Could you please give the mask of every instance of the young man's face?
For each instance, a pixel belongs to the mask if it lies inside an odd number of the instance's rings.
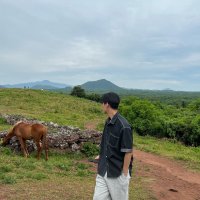
[[[105,114],[107,114],[109,105],[108,103],[102,103],[102,109]]]

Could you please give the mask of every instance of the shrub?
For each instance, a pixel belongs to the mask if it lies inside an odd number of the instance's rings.
[[[2,125],[7,124],[6,120],[4,118],[0,117],[0,124]]]
[[[83,98],[86,96],[85,91],[82,87],[81,89],[81,86],[75,86],[72,90],[71,95],[74,96],[80,97]]]
[[[188,105],[190,106],[188,106],[190,110],[200,113],[200,99],[198,99],[193,101]]]
[[[200,101],[198,100],[191,103],[187,108],[183,107],[178,108],[174,106],[170,105],[165,105],[157,104],[159,105],[154,104],[149,101],[145,100],[141,100],[137,98],[128,98],[123,100],[120,108],[121,112],[128,120],[131,124],[134,130],[140,135],[149,135],[159,137],[165,137],[180,141],[187,145],[196,146],[200,146],[200,115],[198,114],[199,110]]]
[[[90,157],[96,155],[100,154],[99,153],[99,147],[97,145],[90,142],[87,142],[83,144],[82,151],[86,156]]]
[[[134,130],[140,135],[159,135],[161,134],[162,126],[163,123],[161,121],[161,110],[159,113],[159,111],[153,104],[146,100],[131,99],[133,100],[130,105],[126,105],[122,104],[122,106],[120,108],[121,112],[127,119],[131,124]]]
[[[197,115],[191,122],[192,129],[191,134],[189,138],[190,143],[194,145],[195,146],[199,146],[200,144],[200,115]]]
[[[101,98],[101,95],[93,93],[91,94],[87,94],[85,97],[85,98],[93,101],[100,102]]]

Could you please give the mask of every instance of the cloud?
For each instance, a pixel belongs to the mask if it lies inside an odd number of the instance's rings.
[[[199,90],[200,83],[197,79],[191,78],[195,74],[200,74],[199,64],[200,52],[200,15],[199,11],[200,7],[200,2],[197,0],[184,0],[180,1],[168,0],[153,0],[149,1],[141,0],[116,1],[112,0],[108,1],[77,0],[71,1],[39,0],[29,1],[21,0],[17,1],[11,0],[2,0],[0,3],[0,21],[1,25],[0,40],[0,68],[1,66],[0,84],[12,82],[12,83],[40,79],[50,79],[53,81],[63,81],[68,84],[80,84],[81,81],[95,80],[101,78],[106,78],[116,83],[125,87],[149,88],[160,89],[165,88],[195,90]]]

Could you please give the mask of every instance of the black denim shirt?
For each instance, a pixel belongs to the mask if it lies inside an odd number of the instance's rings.
[[[104,176],[107,171],[107,177],[119,177],[121,174],[123,169],[124,157],[127,152],[132,152],[133,144],[133,138],[132,129],[127,120],[123,117],[117,112],[113,117],[112,119],[108,118],[105,124],[101,142],[100,147],[100,156],[98,166],[98,174],[102,176]],[[129,168],[129,172],[131,176],[132,164],[132,159]]]

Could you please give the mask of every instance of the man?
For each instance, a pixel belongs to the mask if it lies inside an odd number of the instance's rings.
[[[94,195],[92,200],[128,200],[128,191],[132,165],[132,154],[133,138],[132,131],[131,127],[125,118],[120,115],[118,111],[118,107],[120,102],[120,97],[115,93],[111,92],[103,95],[102,100],[102,105],[103,111],[109,116],[105,124],[101,142],[100,147],[100,155],[95,158],[99,159],[98,166],[98,173],[96,179],[96,183]]]

